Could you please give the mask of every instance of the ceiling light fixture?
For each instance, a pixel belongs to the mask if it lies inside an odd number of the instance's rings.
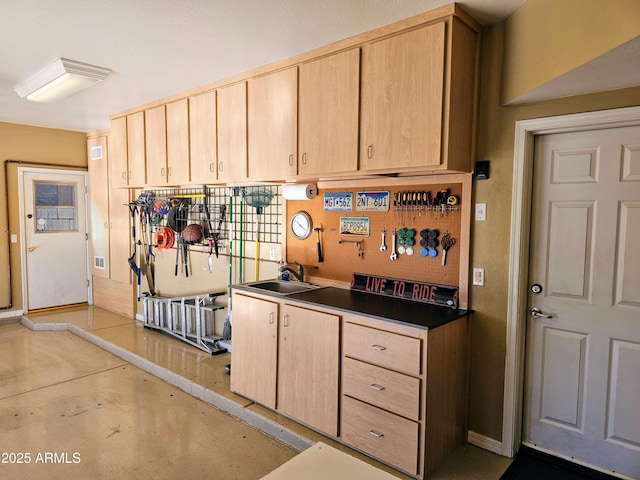
[[[75,94],[106,78],[112,70],[63,58],[58,58],[46,68],[38,72],[24,82],[14,86],[14,89],[19,96],[28,100],[47,103],[56,101]]]

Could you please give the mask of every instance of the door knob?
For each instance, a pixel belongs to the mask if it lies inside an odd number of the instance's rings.
[[[28,247],[28,251],[31,252],[32,252],[37,248],[32,246],[30,247]]]
[[[530,313],[533,318],[549,318],[547,319],[553,318],[553,316],[549,314],[544,314],[539,307],[533,307],[530,309]]]

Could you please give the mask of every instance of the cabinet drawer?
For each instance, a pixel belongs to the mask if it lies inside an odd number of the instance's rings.
[[[348,395],[415,421],[419,420],[419,403],[420,397],[419,392],[420,380],[406,375],[388,370],[349,358],[344,358],[342,375],[343,393]]]
[[[344,396],[342,407],[342,420],[341,437],[343,441],[350,444],[359,449],[414,475],[417,475],[418,455],[418,438],[419,424],[348,397]]]
[[[385,331],[362,326],[347,322],[344,326],[344,354],[367,362],[413,375],[421,375],[421,340],[416,338],[408,337]]]

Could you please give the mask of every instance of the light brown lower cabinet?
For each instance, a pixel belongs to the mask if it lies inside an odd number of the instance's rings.
[[[232,300],[233,310],[233,334],[231,390],[275,410],[317,430],[335,437],[338,429],[339,371],[339,339],[340,317],[336,315],[234,292]]]
[[[417,478],[422,478],[439,465],[446,455],[465,442],[467,429],[468,341],[469,315],[430,330],[331,309],[323,306],[315,307],[287,299],[233,291],[233,336],[231,390],[277,411],[385,463]]]

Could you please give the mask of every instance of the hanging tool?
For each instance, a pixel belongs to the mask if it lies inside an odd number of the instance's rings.
[[[204,230],[204,238],[208,238],[212,235],[212,231],[210,215],[208,204],[209,197],[207,187],[206,185],[203,185],[203,190],[204,198],[203,202],[206,219],[206,224]]]
[[[150,296],[156,296],[155,287],[155,256],[152,251],[152,247],[151,220],[150,205],[145,206],[146,241],[147,243],[147,250],[145,260],[145,277],[146,275]]]
[[[219,242],[221,233],[221,229],[226,217],[226,213],[227,205],[223,204],[219,206],[219,215],[217,227],[216,231],[212,235],[215,254],[217,259],[219,257]],[[231,239],[230,241],[230,249],[231,247]]]
[[[397,260],[398,256],[396,252],[396,240],[397,232],[395,228],[392,233],[392,251],[390,257],[391,260],[393,261]]]
[[[128,259],[128,263],[133,272],[137,275],[138,271],[138,268],[135,261],[136,249],[136,238],[135,219],[137,212],[137,203],[129,203],[128,206],[130,213],[130,222],[132,242],[132,254]]]
[[[441,240],[442,250],[443,250],[442,261],[441,265],[444,266],[446,263],[446,259],[447,253],[451,246],[455,244],[456,240],[450,236],[448,231],[446,231]]]
[[[141,297],[141,291],[140,293],[141,285],[142,259],[142,251],[143,249],[142,244],[143,232],[142,225],[144,212],[144,208],[140,206],[139,210],[138,221],[138,228],[139,236],[137,242],[138,247],[137,250],[137,300],[140,301]]]
[[[259,269],[260,247],[260,219],[264,208],[270,205],[271,200],[274,195],[270,190],[269,187],[245,187],[243,191],[243,196],[246,201],[248,206],[256,208],[255,251],[255,281],[259,280]]]
[[[320,234],[323,230],[321,227],[318,227],[313,229],[316,233],[317,255],[318,253],[318,262],[323,262],[323,255]]]
[[[386,244],[386,231],[384,228],[381,232],[381,240],[380,251],[384,252],[387,249]]]
[[[222,340],[231,340],[232,303],[233,266],[232,242],[233,236],[233,200],[235,188],[230,190],[229,201],[229,240],[228,244],[229,250],[229,281],[227,305],[227,314],[223,325]],[[221,225],[221,222],[218,223],[218,229]]]
[[[208,259],[208,267],[209,273],[213,273],[213,261],[212,257],[213,249],[213,243],[214,243],[212,239],[209,239]]]
[[[358,257],[363,258],[364,253],[363,253],[362,249],[362,245],[364,242],[363,240],[359,241],[355,241],[339,239],[338,244],[351,243],[357,246],[357,253]]]

